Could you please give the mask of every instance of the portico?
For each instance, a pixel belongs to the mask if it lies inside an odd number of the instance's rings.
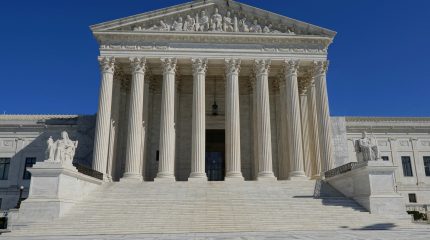
[[[104,174],[106,180],[137,181],[208,181],[205,170],[206,152],[206,129],[225,129],[225,180],[276,180],[316,178],[333,165],[331,131],[326,85],[327,51],[335,32],[234,2],[214,1],[196,1],[191,8],[188,4],[172,7],[161,13],[155,12],[96,25],[91,28],[100,45],[101,83],[93,162],[93,169]]]
[[[325,117],[319,113],[328,108],[327,101],[320,101],[327,97],[325,88],[325,65],[323,60],[261,58],[257,55],[253,58],[191,58],[174,56],[159,58],[142,55],[140,57],[132,56],[125,57],[103,56],[99,58],[102,80],[99,103],[101,107],[97,119],[95,146],[111,146],[118,144],[112,151],[108,148],[95,148],[93,168],[106,175],[106,179],[124,180],[194,180],[207,181],[205,170],[205,133],[207,129],[225,129],[225,180],[236,179],[245,180],[312,178],[319,175],[319,170],[330,165],[330,159],[319,159],[315,156],[322,156],[331,150],[323,145],[315,146],[319,141],[331,141],[329,134],[327,139],[316,138],[330,125],[313,124],[314,118]],[[214,101],[218,104],[219,112],[216,116],[211,112]],[[314,98],[313,93],[319,93],[318,101]],[[112,144],[100,144],[103,140]],[[113,131],[121,134],[108,134]],[[315,149],[321,150],[317,155]],[[101,159],[95,156],[106,156]]]

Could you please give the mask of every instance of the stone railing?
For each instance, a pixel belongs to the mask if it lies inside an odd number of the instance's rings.
[[[99,172],[85,166],[74,163],[73,165],[78,171],[78,172],[91,177],[101,180],[103,180],[103,174]]]
[[[348,172],[352,170],[354,166],[358,164],[357,162],[351,162],[346,164],[330,170],[325,172],[324,174],[325,178],[330,178],[341,174],[344,173]]]

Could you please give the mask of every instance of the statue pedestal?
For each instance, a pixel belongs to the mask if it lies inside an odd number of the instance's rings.
[[[32,222],[47,221],[61,217],[71,209],[75,203],[79,202],[82,198],[102,184],[101,180],[79,173],[71,162],[66,163],[46,161],[44,162],[37,162],[32,168],[28,169],[32,175],[28,199],[22,202],[17,218],[13,224],[15,228]]]
[[[328,183],[346,196],[352,198],[371,213],[387,216],[397,217],[410,219],[406,212],[406,206],[402,196],[395,192],[394,181],[394,172],[397,167],[391,164],[393,163],[379,160],[380,161],[371,161],[362,163],[358,165],[350,171],[325,179]]]

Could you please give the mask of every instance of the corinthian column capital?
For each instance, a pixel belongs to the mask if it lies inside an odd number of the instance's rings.
[[[271,61],[270,59],[261,59],[259,60],[255,60],[254,65],[254,71],[256,76],[263,75],[268,75],[270,67]]]
[[[161,60],[163,68],[163,73],[166,74],[175,74],[177,69],[177,59],[175,58],[162,58]]]
[[[131,69],[133,74],[136,73],[140,73],[144,74],[146,70],[146,58],[141,57],[143,58],[133,57],[135,58],[130,58]]]
[[[233,59],[225,59],[226,75],[228,76],[230,74],[236,74],[238,75],[240,71],[241,60],[239,59],[235,59],[231,58]]]
[[[100,65],[100,69],[102,73],[109,73],[113,74],[114,73],[115,63],[115,58],[113,57],[99,57],[98,60]]]
[[[328,61],[315,61],[313,62],[314,68],[314,76],[323,75],[325,75],[327,71],[329,63]]]
[[[191,59],[192,63],[193,74],[206,74],[207,69],[207,65],[208,61],[206,58],[193,58]]]
[[[299,65],[299,61],[297,60],[285,60],[284,64],[285,76],[293,75],[297,75],[298,73]]]

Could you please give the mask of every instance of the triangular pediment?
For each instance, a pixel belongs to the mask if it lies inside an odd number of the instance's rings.
[[[330,37],[334,37],[336,33],[333,31],[319,27],[293,19],[231,0],[208,0],[204,1],[196,1],[128,17],[95,25],[90,27],[93,32],[117,31],[126,32],[186,32],[191,34],[206,33],[229,33],[252,34],[300,35],[310,35]]]

